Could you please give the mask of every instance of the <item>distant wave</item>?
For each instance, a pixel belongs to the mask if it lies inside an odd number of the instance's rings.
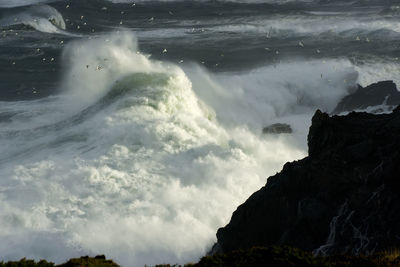
[[[14,0],[10,1],[2,0],[4,1],[0,1],[0,8],[10,8],[23,6],[27,6],[37,4],[41,4],[50,2],[54,2],[56,0]]]
[[[216,2],[227,2],[249,4],[275,4],[300,3],[332,3],[339,2],[342,4],[371,4],[375,3],[382,4],[382,1],[378,0],[375,1],[367,0],[352,1],[334,0],[275,0],[216,0]],[[59,0],[15,0],[11,1],[0,1],[0,8],[9,8],[42,4],[61,1]],[[202,2],[210,2],[210,0],[103,0],[117,4],[122,4],[152,2],[181,2],[185,1]],[[385,3],[392,3],[396,4],[399,3],[395,0],[390,1],[386,1]]]
[[[234,3],[255,4],[283,4],[291,2],[302,2],[300,3],[309,2],[317,2],[319,1],[311,0],[218,0],[215,2],[230,2]],[[152,0],[105,0],[116,4],[118,4],[137,3],[138,2],[142,3],[145,2],[183,2],[184,0],[160,0],[156,1]],[[194,2],[210,2],[210,0],[191,0]]]
[[[41,5],[37,6],[33,6],[29,8],[22,12],[3,18],[0,22],[0,28],[11,28],[20,26],[24,25],[32,28],[39,31],[49,33],[62,33],[66,29],[66,25],[64,20],[61,14],[54,8],[50,6],[46,5]]]
[[[382,4],[382,1],[378,0],[372,1],[374,0],[362,0],[354,1],[332,0],[214,0],[214,2],[230,2],[234,3],[253,4],[278,4],[297,3],[321,3],[325,4],[330,3],[338,3],[347,5],[356,4]],[[105,0],[117,4],[144,2],[181,2],[185,1],[202,2],[212,2],[209,0]],[[384,3],[392,3],[396,4],[399,2],[396,0],[389,0]]]

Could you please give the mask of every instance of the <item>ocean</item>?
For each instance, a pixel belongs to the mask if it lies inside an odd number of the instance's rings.
[[[392,0],[368,0],[350,1],[328,0],[193,1],[67,0],[0,0],[0,241],[0,260],[16,260],[23,257],[49,260],[60,263],[72,257],[103,254],[124,266],[141,266],[154,264],[195,262],[208,251],[216,240],[215,234],[218,228],[228,223],[233,211],[255,191],[265,184],[268,177],[280,171],[285,162],[296,160],[307,156],[307,132],[316,108],[330,113],[342,97],[353,91],[359,83],[363,86],[382,80],[400,81],[400,3]],[[274,123],[291,124],[293,134],[270,135],[262,133],[262,128]]]

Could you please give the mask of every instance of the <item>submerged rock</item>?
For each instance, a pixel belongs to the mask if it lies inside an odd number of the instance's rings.
[[[287,133],[289,134],[293,132],[293,131],[290,125],[289,124],[279,123],[275,123],[277,124],[273,124],[266,127],[264,127],[262,132],[265,134],[278,134]]]
[[[366,109],[370,107],[375,107],[383,105],[395,107],[400,104],[400,92],[397,90],[396,85],[393,81],[383,81],[376,83],[372,84],[364,88],[359,85],[355,92],[343,98],[332,112],[334,114],[338,114],[345,111],[362,110]]]
[[[269,178],[266,185],[254,194],[234,212],[229,224],[217,231],[219,251],[225,252],[257,246],[290,245],[319,254],[348,253],[352,254],[369,253],[400,246],[400,106],[390,114],[377,115],[353,112],[346,116],[332,116],[317,110],[313,118],[308,137],[309,156],[301,160],[285,164],[281,172]]]

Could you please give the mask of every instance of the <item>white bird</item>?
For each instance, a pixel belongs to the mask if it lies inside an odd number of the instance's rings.
[[[267,34],[266,38],[270,38],[271,34],[272,27],[271,26]]]
[[[161,52],[163,53],[167,53],[167,49],[165,49]]]
[[[304,45],[300,40],[298,44],[298,45],[302,47],[304,47]]]

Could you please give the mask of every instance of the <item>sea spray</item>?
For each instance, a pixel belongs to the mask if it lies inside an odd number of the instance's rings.
[[[187,72],[194,85],[194,89],[198,95],[216,110],[221,123],[232,125],[244,124],[251,127],[256,131],[264,125],[276,120],[285,120],[285,118],[294,114],[310,114],[317,108],[330,112],[341,98],[356,87],[359,75],[349,60],[326,60],[322,61],[312,60],[296,59],[288,61],[282,61],[280,64],[257,68],[250,71],[222,74],[211,74],[197,65],[188,68]]]
[[[1,236],[4,245],[0,247],[5,259],[15,259],[24,256],[49,259],[60,262],[69,257],[86,254],[104,253],[125,266],[140,266],[162,262],[185,262],[195,260],[206,252],[215,240],[215,230],[227,222],[234,209],[254,191],[264,184],[267,177],[280,169],[284,162],[305,156],[305,152],[295,145],[291,136],[264,136],[243,124],[224,126],[213,108],[193,91],[193,84],[182,69],[174,65],[152,60],[138,51],[134,36],[126,31],[90,40],[73,42],[64,50],[65,76],[62,95],[41,102],[42,113],[30,115],[29,124],[23,127],[24,120],[15,118],[1,130],[1,143],[7,144],[2,152],[0,191],[4,205],[0,212]],[[29,114],[29,101],[23,105],[14,104]]]
[[[90,39],[79,39],[66,45],[62,58],[64,68],[60,94],[39,100],[2,103],[1,112],[9,114],[11,120],[1,123],[0,140],[2,146],[0,192],[4,204],[0,212],[1,238],[6,241],[0,249],[6,259],[16,259],[22,257],[45,258],[59,262],[73,256],[104,253],[126,266],[140,266],[165,262],[191,262],[204,254],[215,240],[215,231],[228,222],[232,212],[253,192],[265,183],[267,177],[278,172],[285,162],[303,157],[306,153],[305,139],[311,116],[317,107],[329,112],[338,100],[353,88],[357,82],[364,81],[374,73],[369,63],[356,70],[351,61],[343,59],[315,60],[294,59],[247,71],[231,73],[211,73],[194,63],[178,65],[155,60],[139,50],[135,36],[127,30],[116,33],[96,36]],[[295,129],[293,135],[268,136],[261,133],[262,127],[275,122],[287,122]]]
[[[382,79],[396,79],[398,72],[399,15],[396,0],[382,1],[249,1],[140,1],[22,0],[0,1],[1,32],[0,37],[0,201],[0,249],[1,259],[44,258],[61,262],[73,256],[105,254],[124,266],[195,261],[214,243],[216,230],[227,223],[233,211],[252,193],[264,185],[267,177],[279,171],[285,162],[303,157],[307,152],[306,140],[311,117],[317,108],[329,112],[342,97],[356,88],[357,82],[364,86]],[[262,134],[262,128],[274,123],[289,123],[294,133],[274,136]]]

